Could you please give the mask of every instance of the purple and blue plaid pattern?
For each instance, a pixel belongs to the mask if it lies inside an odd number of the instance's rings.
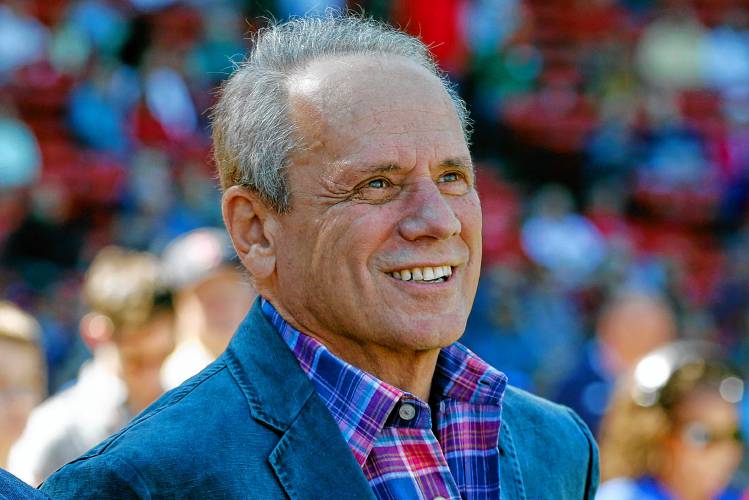
[[[500,494],[498,439],[500,430],[502,398],[507,381],[506,376],[487,364],[462,345],[456,343],[441,350],[432,384],[431,406],[412,395],[386,383],[335,356],[318,341],[298,331],[288,324],[268,301],[261,299],[262,310],[290,348],[338,425],[355,458],[361,467],[376,497],[380,499],[432,499],[440,497],[452,499],[498,499]],[[433,409],[436,426],[432,423]]]

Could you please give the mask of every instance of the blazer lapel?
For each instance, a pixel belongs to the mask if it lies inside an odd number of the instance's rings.
[[[521,470],[517,450],[514,443],[512,431],[506,418],[501,422],[499,443],[500,461],[500,485],[501,497],[506,500],[526,500],[526,494]],[[509,412],[502,412],[506,416]]]
[[[298,417],[286,432],[270,455],[269,460],[280,482],[291,499],[319,499],[323,498],[338,499],[344,498],[375,499],[374,494],[347,444],[340,435],[340,431],[321,400],[316,396],[310,398]]]
[[[268,459],[287,495],[292,499],[333,498],[375,498],[367,481],[331,415],[317,395],[313,386],[301,369],[291,351],[263,314],[258,299],[237,331],[224,356],[228,367],[247,399],[252,417],[282,434],[281,438]]]

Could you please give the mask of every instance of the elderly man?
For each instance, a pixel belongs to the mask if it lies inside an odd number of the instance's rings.
[[[481,254],[481,211],[465,135],[467,117],[463,103],[446,84],[421,42],[377,23],[349,17],[300,18],[265,30],[256,39],[252,55],[225,84],[214,112],[215,153],[223,187],[223,217],[240,260],[248,270],[260,296],[223,355],[201,373],[162,398],[127,427],[51,477],[43,488],[55,498],[286,498],[483,498],[576,499],[593,497],[597,483],[597,450],[588,429],[572,412],[507,386],[505,376],[455,342],[462,335],[477,287]]]

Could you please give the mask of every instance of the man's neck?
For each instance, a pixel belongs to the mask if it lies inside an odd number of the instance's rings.
[[[335,355],[350,364],[401,390],[409,392],[423,401],[428,402],[432,383],[440,348],[425,350],[397,349],[370,342],[364,342],[344,335],[326,334],[313,328],[304,328],[288,311],[275,301],[275,309],[287,323],[297,330],[317,340]]]
[[[319,341],[335,355],[354,366],[397,388],[410,393],[423,401],[428,402],[434,373],[440,349],[434,349],[426,351],[413,351],[405,352],[388,349],[381,346],[356,343],[344,338],[326,339],[310,333],[305,333]]]

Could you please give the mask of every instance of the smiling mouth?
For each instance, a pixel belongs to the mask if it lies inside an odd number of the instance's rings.
[[[431,284],[442,283],[449,280],[453,273],[453,267],[448,265],[442,265],[444,266],[422,267],[411,268],[385,273],[396,280]]]

